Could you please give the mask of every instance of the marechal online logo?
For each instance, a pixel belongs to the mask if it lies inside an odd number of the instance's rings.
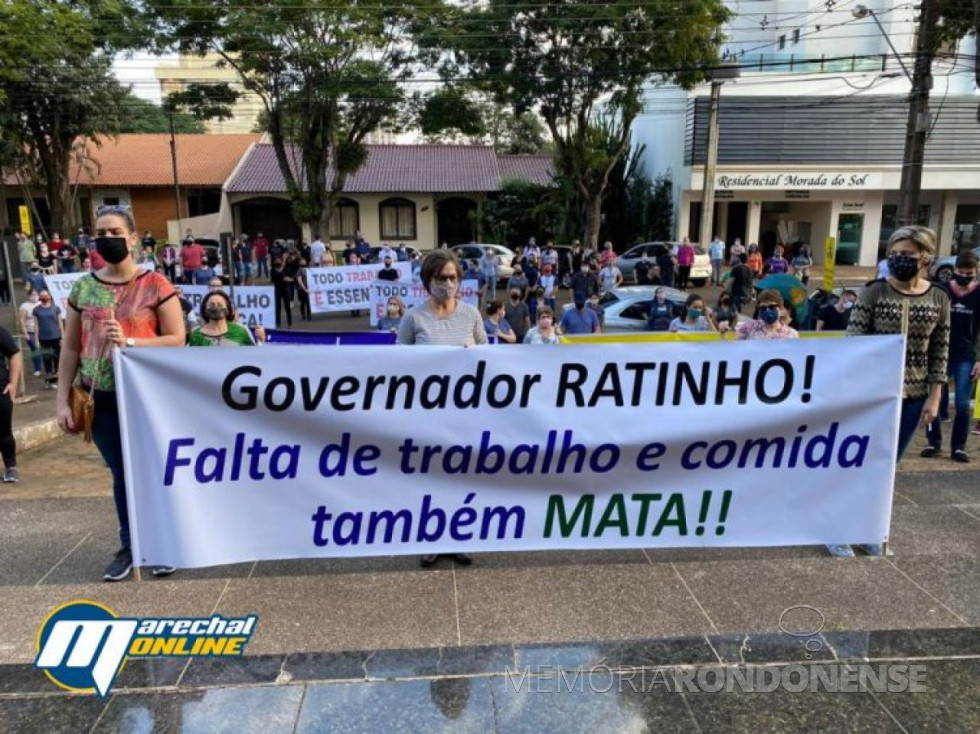
[[[258,617],[253,615],[237,618],[225,618],[219,615],[204,618],[184,617],[162,617],[128,618],[120,617],[109,607],[91,600],[75,600],[57,607],[43,621],[37,636],[35,666],[62,688],[74,692],[95,693],[104,698],[108,695],[128,658],[203,657],[242,657],[255,628]]]

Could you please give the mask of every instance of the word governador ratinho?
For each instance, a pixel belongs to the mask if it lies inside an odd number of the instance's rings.
[[[388,410],[433,409],[528,408],[532,391],[552,382],[555,407],[594,407],[600,404],[636,407],[643,405],[664,406],[746,403],[750,397],[766,405],[786,402],[799,381],[803,390],[799,401],[809,403],[816,357],[807,355],[802,371],[787,359],[776,358],[753,362],[749,360],[707,360],[700,362],[607,362],[598,370],[577,362],[563,363],[556,375],[499,373],[488,377],[486,360],[479,360],[471,374],[433,374],[425,376],[384,374],[302,377],[270,376],[260,367],[247,365],[231,370],[221,384],[223,402],[234,411],[252,411],[263,407],[272,413],[296,409],[312,412],[324,409],[341,412],[381,409]]]

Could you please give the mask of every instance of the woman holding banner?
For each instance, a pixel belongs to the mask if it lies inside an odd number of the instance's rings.
[[[462,268],[456,254],[448,249],[437,249],[427,254],[422,262],[420,273],[422,282],[429,295],[425,302],[407,311],[401,321],[398,332],[397,344],[402,345],[414,344],[460,346],[464,347],[487,344],[487,335],[479,310],[458,298],[460,284],[462,280]],[[420,559],[423,568],[432,567],[441,556],[435,554],[427,554]],[[462,565],[468,565],[473,561],[467,553],[450,554],[454,560]]]
[[[901,459],[910,444],[919,424],[929,425],[938,415],[942,386],[946,381],[950,331],[950,304],[947,292],[921,275],[937,251],[934,231],[925,227],[913,225],[896,229],[889,239],[888,254],[889,277],[885,280],[873,282],[861,292],[851,314],[847,331],[848,335],[881,334],[906,334],[906,352],[902,407],[896,458]]]
[[[60,360],[57,399],[57,420],[62,430],[71,433],[81,428],[73,424],[69,398],[70,391],[77,374],[85,390],[91,389],[95,404],[93,430],[94,441],[113,478],[113,492],[120,529],[121,547],[102,578],[107,581],[120,581],[130,574],[133,566],[119,419],[112,360],[113,348],[139,348],[183,345],[185,336],[182,313],[172,284],[161,274],[138,267],[131,252],[140,240],[133,217],[129,207],[111,206],[98,210],[95,246],[105,265],[75,281],[71,291]],[[153,575],[166,575],[174,571],[169,567],[155,567]]]

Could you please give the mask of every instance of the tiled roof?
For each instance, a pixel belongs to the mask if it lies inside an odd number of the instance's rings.
[[[90,158],[94,161],[82,171],[78,180],[84,185],[108,186],[173,186],[173,174],[169,134],[124,134],[115,139],[103,138],[101,147],[89,144]],[[262,138],[257,134],[178,134],[176,138],[179,182],[181,186],[204,186],[213,187],[223,185],[251,145]],[[73,169],[72,180],[77,175]]]
[[[553,156],[549,154],[518,154],[510,155],[500,154],[498,159],[502,180],[521,179],[543,186],[552,185],[554,172]]]
[[[520,171],[503,175],[501,158],[548,158],[539,156],[510,156],[498,157],[493,148],[484,146],[430,145],[368,145],[368,159],[363,167],[348,179],[344,187],[345,193],[442,193],[499,191],[503,178],[521,175]],[[259,144],[254,147],[228,186],[229,193],[284,193],[286,188],[271,144]],[[514,171],[514,166],[531,171],[538,182],[544,175],[544,166],[538,161],[522,160],[507,164],[507,171]],[[542,182],[550,182],[550,174]],[[290,148],[289,156],[296,156]]]

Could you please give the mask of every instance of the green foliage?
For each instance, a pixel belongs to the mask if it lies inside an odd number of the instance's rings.
[[[503,153],[538,153],[548,150],[547,131],[537,114],[530,111],[517,115],[485,96],[457,85],[449,85],[427,95],[416,94],[410,102],[415,123],[427,142],[432,143],[491,145]]]
[[[200,0],[149,0],[145,1],[158,28],[160,41],[192,54],[219,53],[223,64],[236,70],[244,87],[260,99],[266,111],[261,122],[271,139],[298,220],[311,226],[313,236],[326,235],[332,207],[344,188],[347,179],[366,160],[363,145],[366,135],[380,129],[397,129],[405,100],[400,83],[414,70],[413,44],[406,42],[418,28],[435,23],[441,9],[437,0],[414,0],[393,4],[340,2],[336,0],[263,0],[221,0],[205,3]]]
[[[121,116],[118,133],[170,133],[170,115],[165,108],[130,94],[123,101],[125,114]],[[205,128],[204,124],[190,115],[180,112],[173,113],[174,133],[205,133]]]
[[[163,107],[165,112],[180,112],[195,120],[200,121],[214,119],[222,120],[232,118],[233,114],[231,108],[240,95],[226,83],[210,84],[190,83],[182,91],[170,93],[164,103]]]
[[[521,0],[490,0],[457,8],[448,24],[426,29],[419,40],[447,76],[464,76],[469,83],[519,113],[537,108],[551,134],[560,172],[580,195],[585,207],[586,242],[595,246],[598,237],[601,203],[613,168],[628,145],[632,122],[641,109],[640,91],[650,79],[670,80],[688,88],[703,78],[704,70],[717,65],[722,25],[730,14],[720,0],[688,0],[681,4],[668,0],[639,3],[622,0],[601,3],[567,0],[529,5]],[[611,151],[590,127],[600,106],[620,120],[619,137]]]
[[[503,183],[502,190],[484,203],[480,213],[480,228],[488,241],[513,247],[525,244],[529,237],[562,232],[565,214],[560,195],[556,195],[555,189],[541,186],[522,180],[508,180]]]
[[[112,55],[133,47],[140,35],[139,14],[124,0],[95,0],[68,2],[53,0],[6,0],[0,7],[0,124],[8,145],[4,168],[21,171],[22,177],[45,185],[53,226],[64,232],[74,227],[74,189],[69,177],[72,162],[84,164],[85,142],[120,132],[127,110],[127,90],[116,81],[111,72]]]

